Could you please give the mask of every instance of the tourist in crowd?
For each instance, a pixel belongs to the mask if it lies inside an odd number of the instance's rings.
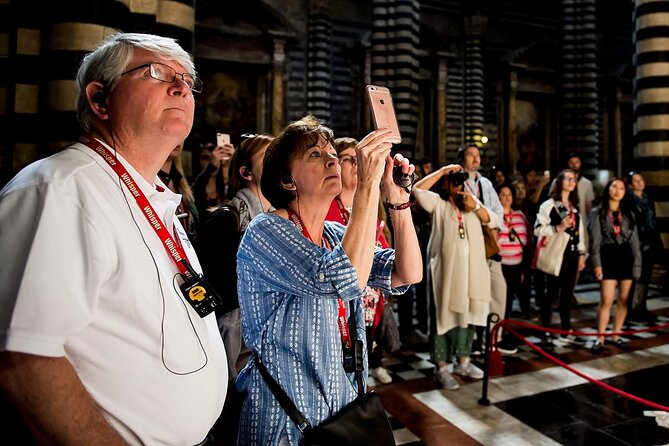
[[[631,172],[628,177],[628,185],[630,193],[642,255],[642,263],[641,274],[637,281],[633,283],[632,287],[628,318],[630,320],[653,323],[657,319],[656,315],[648,310],[647,305],[648,290],[654,266],[663,250],[663,244],[657,224],[655,209],[655,204],[645,191],[645,182],[643,176],[638,172]]]
[[[221,146],[215,146],[211,143],[205,143],[201,145],[200,158],[210,162],[204,166],[202,171],[194,178],[193,189],[196,205],[202,222],[204,222],[208,216],[211,209],[224,201],[227,195],[230,162],[235,151],[235,147],[231,144],[225,144]]]
[[[244,341],[258,360],[248,362],[238,377],[237,387],[246,394],[241,413],[239,444],[301,444],[301,433],[282,408],[258,370],[260,361],[313,427],[338,412],[357,397],[357,387],[352,369],[344,369],[345,358],[355,358],[354,348],[362,348],[362,372],[367,373],[366,337],[362,302],[363,290],[368,286],[382,289],[384,293],[401,293],[422,277],[420,252],[409,209],[409,193],[403,188],[395,185],[392,179],[392,165],[399,166],[408,175],[415,169],[400,154],[390,157],[392,133],[385,128],[372,132],[355,145],[358,179],[348,226],[324,220],[332,201],[342,190],[339,161],[332,145],[332,132],[314,117],[308,116],[287,126],[270,145],[265,155],[261,187],[263,194],[277,211],[259,214],[247,228],[238,252],[238,291]],[[387,204],[394,228],[393,237],[395,249],[375,248],[378,199]],[[355,331],[360,347],[349,344],[349,329]]]
[[[181,195],[181,202],[177,208],[177,215],[192,244],[195,241],[197,229],[199,225],[199,215],[194,202],[194,196],[185,173],[181,157],[183,150],[184,144],[182,143],[177,145],[168,157],[158,174],[162,182],[171,190],[176,193]]]
[[[177,145],[181,144],[192,129],[195,105],[194,95],[203,89],[189,54],[171,38],[135,33],[113,34],[83,58],[77,74],[79,120],[82,131],[80,141],[54,155],[24,168],[0,193],[0,250],[13,258],[0,269],[0,300],[3,340],[0,356],[0,403],[10,401],[3,409],[4,433],[14,444],[111,445],[190,445],[213,441],[208,432],[222,410],[226,394],[227,372],[225,351],[213,312],[217,302],[199,274],[199,261],[176,214],[181,197],[162,186],[157,174]],[[205,291],[193,298],[192,289]]]
[[[491,300],[490,271],[487,265],[483,240],[482,224],[497,226],[497,215],[487,208],[472,194],[464,189],[467,174],[460,165],[454,164],[442,167],[421,180],[414,186],[413,193],[421,207],[432,216],[432,231],[428,245],[427,257],[431,315],[429,331],[431,347],[431,359],[436,365],[435,379],[440,386],[452,390],[459,388],[459,382],[449,373],[448,364],[454,360],[453,373],[474,379],[481,379],[484,373],[470,361],[476,326],[485,326]],[[438,193],[429,190],[438,184]]]
[[[383,351],[392,352],[400,348],[399,332],[392,308],[380,288],[373,288],[368,286],[364,288],[363,303],[363,309],[366,329],[369,369],[370,376],[380,383],[385,384],[389,383],[393,380],[387,369],[382,366]],[[342,192],[332,202],[325,220],[338,222],[346,226],[350,218],[358,179],[357,171],[356,138],[335,138],[333,145],[338,156],[341,169]],[[380,215],[376,223],[376,246],[383,249],[390,248],[390,234],[384,210],[381,204],[379,208]],[[401,299],[409,299],[409,296],[402,296]]]
[[[559,310],[561,329],[566,332],[560,336],[560,340],[566,343],[577,344],[584,344],[584,339],[571,334],[571,313],[572,301],[577,279],[577,273],[585,267],[586,250],[582,235],[584,231],[584,223],[578,211],[575,173],[568,169],[561,171],[558,175],[548,200],[541,204],[536,220],[534,235],[538,238],[566,231],[569,236],[569,241],[562,255],[561,269],[558,277],[546,273],[547,283],[547,291],[545,299],[541,304],[541,322],[544,327],[550,327],[553,310],[553,303],[559,296]],[[550,342],[550,337],[548,333],[543,341]]]
[[[506,308],[504,318],[512,317],[512,312],[514,296],[518,298],[522,318],[529,319],[532,315],[530,300],[529,289],[523,285],[524,281],[531,279],[524,274],[526,270],[525,266],[529,263],[530,246],[532,241],[530,226],[523,212],[515,208],[515,191],[511,185],[502,185],[497,188],[500,201],[504,210],[504,216],[505,228],[498,232],[498,242],[502,259],[502,269],[507,286],[507,293]],[[510,345],[510,338],[505,337],[505,342],[498,346],[503,353],[503,349],[517,350]]]
[[[597,316],[597,329],[601,334],[605,331],[610,319],[610,312],[615,296],[616,285],[618,286],[617,303],[613,326],[613,333],[621,332],[627,313],[627,301],[633,280],[640,278],[642,259],[638,235],[630,200],[626,196],[626,184],[621,178],[614,178],[609,181],[604,189],[600,206],[594,209],[590,222],[592,263],[595,277],[600,282],[601,298]],[[600,335],[591,347],[593,352],[601,352],[605,336]],[[614,345],[624,349],[624,340],[618,335],[614,335],[612,341]]]

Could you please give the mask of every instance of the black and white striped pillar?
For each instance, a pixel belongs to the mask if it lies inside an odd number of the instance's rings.
[[[560,150],[560,165],[564,165],[569,153],[578,153],[583,163],[582,170],[585,175],[591,178],[595,175],[598,165],[599,142],[597,76],[596,19],[596,0],[563,0],[563,67],[561,89]]]
[[[328,124],[331,119],[332,72],[332,22],[329,16],[328,2],[323,0],[313,1],[309,12],[307,28],[308,37],[307,52],[307,82],[308,86],[307,93],[307,111]]]
[[[483,135],[484,115],[484,75],[483,58],[482,37],[486,23],[486,18],[478,15],[467,17],[465,24],[464,59],[464,131],[466,143],[472,142],[481,147],[481,139]]]
[[[634,56],[635,75],[634,84],[634,105],[635,167],[644,177],[647,186],[646,190],[656,202],[656,211],[665,249],[669,246],[669,180],[669,0],[636,0],[634,14],[635,27],[634,32],[635,51]]]
[[[47,152],[53,153],[77,140],[81,129],[76,118],[78,94],[75,77],[79,64],[85,55],[96,48],[107,37],[122,30],[129,20],[129,9],[124,3],[116,1],[109,2],[101,1],[81,2],[78,8],[70,9],[63,8],[59,14],[52,15],[48,33],[48,41],[43,63],[50,68],[45,71],[45,88],[44,109],[41,113],[45,118],[46,135],[48,135]]]
[[[420,68],[418,54],[420,23],[420,3],[415,0],[372,0],[371,79],[372,83],[388,87],[392,94],[399,126],[403,141],[402,146],[413,155],[415,149],[420,105],[418,78]]]
[[[189,53],[193,54],[194,42],[195,12],[195,0],[160,0],[155,14],[156,28],[156,34],[176,39],[182,48]]]

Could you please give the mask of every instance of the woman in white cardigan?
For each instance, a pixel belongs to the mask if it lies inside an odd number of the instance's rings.
[[[474,325],[484,326],[489,312],[491,297],[490,273],[486,260],[481,226],[485,224],[493,228],[500,226],[496,214],[488,209],[473,195],[464,191],[465,173],[460,165],[449,165],[440,168],[424,178],[414,186],[413,193],[418,203],[432,217],[432,230],[427,250],[428,288],[432,295],[430,325],[431,358],[437,365],[436,380],[442,387],[453,390],[460,386],[447,369],[447,364],[453,357],[457,358],[453,368],[453,373],[476,379],[483,378],[483,372],[469,361],[474,334]],[[438,193],[430,190],[435,184],[439,189]]]
[[[559,311],[561,323],[561,329],[567,332],[571,331],[571,306],[577,279],[577,272],[583,270],[585,266],[586,247],[583,236],[584,232],[584,223],[578,212],[578,197],[576,187],[577,181],[575,173],[568,169],[560,172],[555,181],[555,186],[550,193],[550,198],[541,204],[537,216],[534,233],[538,240],[545,236],[549,236],[565,231],[571,236],[563,254],[559,276],[547,275],[547,292],[541,306],[541,322],[543,327],[550,327],[551,323],[553,303],[559,295]],[[584,344],[585,340],[568,333],[561,335],[560,340],[565,343],[578,344]]]

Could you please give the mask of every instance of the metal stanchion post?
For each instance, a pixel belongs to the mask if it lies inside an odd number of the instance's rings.
[[[484,362],[484,374],[482,386],[482,395],[478,402],[481,405],[490,405],[490,402],[487,396],[489,376],[490,354],[492,342],[491,337],[491,329],[492,325],[496,324],[500,319],[499,315],[495,313],[490,313],[487,317],[487,322],[485,331],[485,335]]]

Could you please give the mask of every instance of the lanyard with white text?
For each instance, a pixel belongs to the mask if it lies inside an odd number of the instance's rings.
[[[114,154],[98,141],[88,135],[84,135],[80,137],[80,142],[86,145],[100,155],[110,166],[117,174],[133,196],[145,217],[160,239],[163,245],[168,253],[174,261],[182,275],[191,275],[184,263],[188,263],[187,257],[180,243],[176,242],[169,233],[148,200],[122,163],[118,162]]]
[[[346,308],[342,299],[338,298],[338,323],[341,335],[342,345],[346,348],[351,348],[352,346],[348,325],[346,321]],[[297,214],[289,207],[286,208],[290,219],[308,240],[313,241],[308,231]],[[327,240],[323,236],[322,241],[326,248],[331,249]]]

